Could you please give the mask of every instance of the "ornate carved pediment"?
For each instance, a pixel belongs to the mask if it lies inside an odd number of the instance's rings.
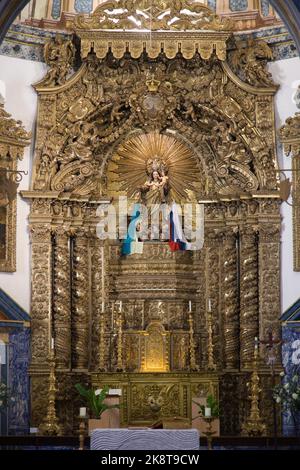
[[[185,58],[190,59],[198,52],[204,60],[208,60],[214,52],[220,60],[226,60],[226,41],[231,36],[232,25],[230,20],[218,17],[215,13],[202,3],[195,1],[162,1],[158,0],[151,2],[145,1],[135,2],[129,0],[109,1],[99,5],[91,15],[78,15],[73,23],[68,24],[81,39],[81,54],[84,59],[92,49],[99,58],[104,58],[110,50],[114,56],[120,60],[128,51],[133,58],[139,58],[145,50],[151,59],[157,58],[163,51],[167,58],[173,59],[179,51]]]
[[[98,29],[121,30],[136,30],[136,29],[157,31],[160,30],[182,30],[186,31],[197,30],[206,30],[219,31],[232,29],[232,22],[228,19],[222,19],[215,14],[209,7],[205,6],[202,2],[190,0],[140,0],[136,1],[128,0],[116,0],[112,1],[107,1],[98,6],[90,16],[82,15],[78,15],[75,20],[75,27],[78,29]]]
[[[109,55],[103,60],[97,58],[95,54],[89,54],[79,71],[62,86],[47,89],[42,82],[35,87],[40,94],[39,134],[34,182],[34,190],[53,191],[81,197],[91,196],[95,198],[107,195],[108,164],[122,142],[129,141],[136,134],[145,134],[146,138],[153,133],[169,135],[180,146],[180,141],[189,148],[202,177],[189,171],[182,185],[197,187],[200,196],[215,195],[236,195],[263,190],[277,190],[275,167],[274,126],[272,120],[272,98],[275,88],[260,91],[245,85],[218,60],[212,58],[206,62],[198,55],[189,60],[179,56],[172,60],[162,57],[152,61],[144,57],[137,59],[129,58],[118,60]],[[187,182],[191,174],[195,180]]]

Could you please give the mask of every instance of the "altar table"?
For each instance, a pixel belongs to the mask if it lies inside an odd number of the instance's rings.
[[[197,430],[193,429],[175,429],[177,430],[169,429],[97,429],[92,432],[91,437],[91,450],[199,450],[199,434]]]

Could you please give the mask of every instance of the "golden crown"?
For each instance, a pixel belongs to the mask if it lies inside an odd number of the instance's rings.
[[[152,75],[151,79],[147,80],[146,83],[146,84],[150,93],[151,91],[152,93],[157,92],[159,87],[161,83],[160,81],[155,79],[154,75]]]

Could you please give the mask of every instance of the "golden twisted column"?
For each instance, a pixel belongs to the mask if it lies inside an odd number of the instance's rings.
[[[195,350],[194,335],[193,317],[192,316],[190,312],[188,321],[189,323],[189,333],[190,341],[189,345],[190,357],[190,368],[192,371],[196,371],[199,370],[199,367],[196,362]]]
[[[89,303],[90,297],[89,274],[89,263],[88,236],[84,230],[76,231],[73,250],[73,274],[72,291],[73,298],[72,305],[73,309],[72,316],[72,362],[73,368],[83,369],[87,369],[89,360],[89,356],[88,352],[89,346]]]
[[[214,363],[219,367],[222,361],[222,345],[220,319],[220,285],[222,282],[220,267],[221,260],[222,234],[221,228],[208,228],[205,235],[205,271],[206,293],[205,297],[206,311],[210,311],[211,317],[211,340],[214,357]],[[206,351],[209,352],[209,345],[207,341],[209,340],[209,333],[208,329],[209,323],[206,315],[206,323],[205,327],[206,333]],[[203,365],[206,369],[208,365],[208,357],[204,357]],[[219,206],[214,206],[217,211]],[[210,304],[210,308],[208,308],[209,302]]]
[[[59,226],[54,230],[53,250],[54,254],[53,259],[53,303],[54,329],[53,336],[55,340],[56,363],[58,368],[71,368],[71,302],[70,279],[70,239],[68,231],[64,226]]]
[[[208,341],[208,356],[207,369],[211,371],[216,370],[216,365],[214,361],[214,355],[213,334],[212,313],[213,312],[209,311],[207,313],[207,321]]]
[[[120,311],[116,324],[117,324],[117,371],[123,371],[124,367],[123,362],[123,327],[122,329],[123,322],[122,315]]]
[[[241,277],[240,280],[240,358],[241,368],[251,368],[253,355],[253,350],[255,341],[255,337],[259,336],[259,298],[258,281],[259,277],[258,268],[258,242],[257,235],[252,226],[247,226],[242,229],[241,235],[240,266]]]
[[[100,322],[100,326],[99,345],[99,362],[98,367],[99,371],[106,371],[105,358],[105,323],[104,312],[102,312],[103,314],[101,317]]]
[[[91,319],[92,323],[91,328],[91,341],[90,364],[92,370],[99,370],[104,371],[108,368],[106,351],[108,350],[107,337],[107,323],[109,315],[109,288],[107,272],[108,268],[108,255],[109,247],[104,241],[99,239],[96,234],[90,239],[91,255],[91,283],[92,307],[92,312]]]
[[[225,235],[223,243],[224,243],[223,283],[224,289],[224,351],[225,368],[229,369],[235,369],[239,367],[239,303],[238,280],[238,268],[237,239],[235,233],[232,231],[227,231]]]

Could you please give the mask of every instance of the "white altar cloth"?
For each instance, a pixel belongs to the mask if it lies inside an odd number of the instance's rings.
[[[199,434],[197,430],[193,429],[174,430],[168,429],[95,429],[91,435],[91,450],[199,450]]]

